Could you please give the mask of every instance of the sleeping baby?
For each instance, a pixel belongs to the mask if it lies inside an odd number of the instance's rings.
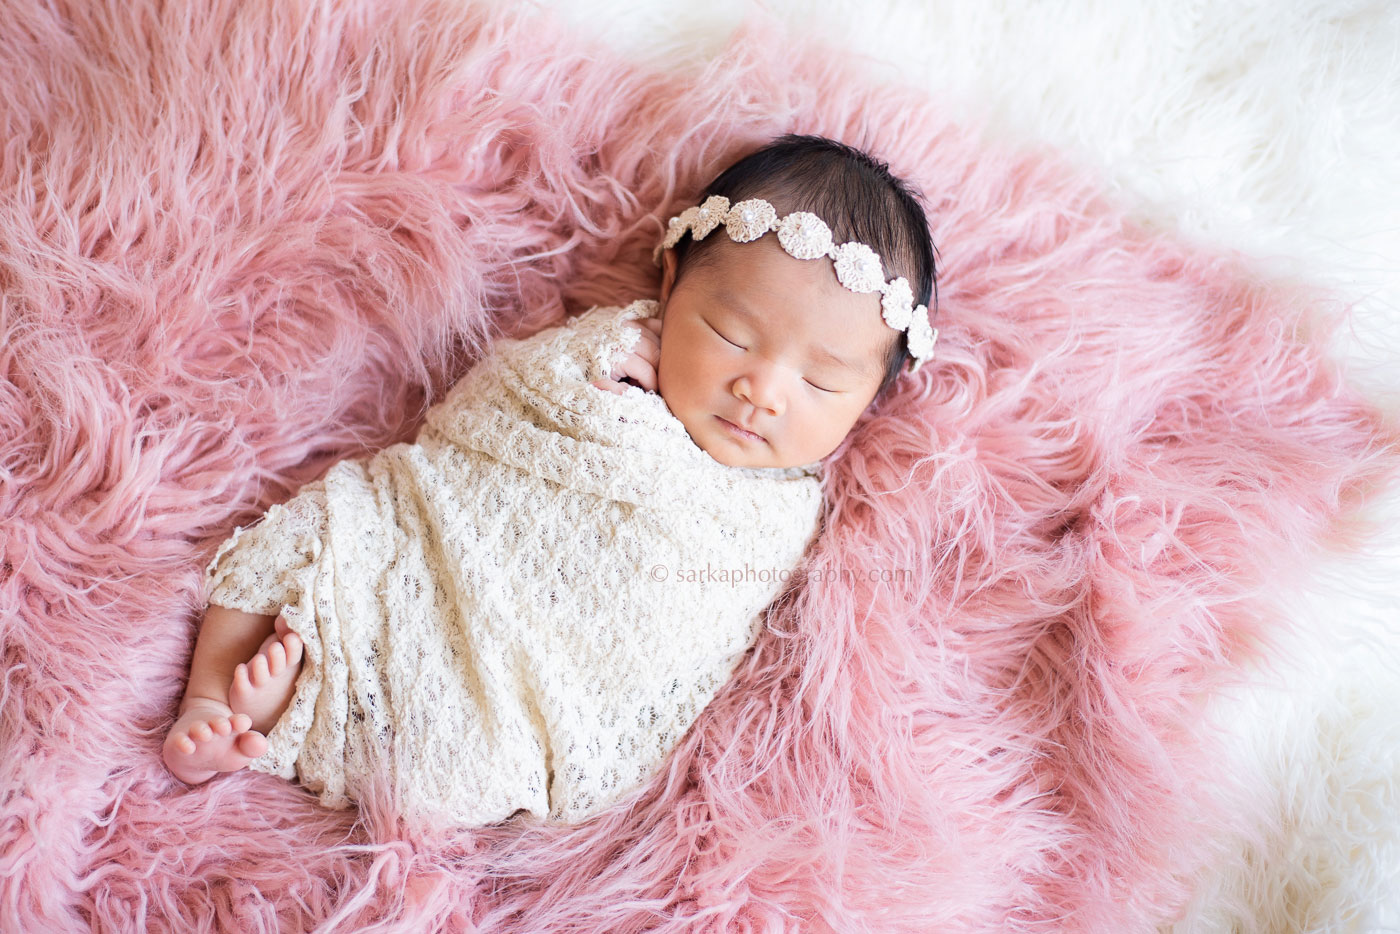
[[[934,288],[934,256],[924,212],[908,186],[861,151],[819,137],[786,136],[734,164],[711,183],[699,204],[672,218],[655,257],[663,268],[659,299],[591,310],[525,339],[500,339],[429,413],[415,441],[342,462],[221,544],[204,574],[207,603],[184,696],[162,752],[170,772],[191,785],[244,766],[299,781],[329,807],[348,807],[374,781],[387,781],[404,808],[454,825],[483,826],[525,811],[543,820],[581,821],[646,783],[730,676],[758,635],[764,610],[778,595],[818,534],[822,511],[821,462],[907,366],[916,371],[934,352],[927,307]]]

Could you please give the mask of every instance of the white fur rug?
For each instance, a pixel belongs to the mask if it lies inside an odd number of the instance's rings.
[[[1356,384],[1390,412],[1400,411],[1400,4],[1384,0],[1247,3],[998,0],[994,2],[883,0],[863,2],[766,3],[766,14],[870,59],[874,78],[912,83],[934,93],[960,118],[1019,145],[1056,147],[1097,170],[1143,220],[1267,258],[1279,275],[1332,286],[1355,299],[1345,341],[1334,349]],[[1318,569],[1292,593],[1278,594],[1278,611],[1303,624],[1285,662],[1259,675],[1251,692],[1218,703],[1211,713],[1239,736],[1237,768],[1258,776],[1252,839],[1219,840],[1222,858],[1212,873],[1194,881],[1198,900],[1170,932],[1381,932],[1400,929],[1400,490],[1392,489],[1374,512],[1377,531],[1363,553]],[[539,3],[639,60],[696,68],[756,6],[725,0],[693,5],[659,0],[550,0]]]

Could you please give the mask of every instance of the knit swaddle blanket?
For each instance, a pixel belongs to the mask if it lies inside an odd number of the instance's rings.
[[[283,617],[306,645],[292,703],[268,735],[269,749],[251,768],[302,781],[329,807],[348,807],[377,769],[385,769],[403,808],[474,827],[509,817],[520,808],[551,820],[582,820],[646,781],[729,677],[761,627],[761,612],[780,592],[817,532],[823,502],[817,464],[769,469],[725,467],[698,447],[658,395],[630,386],[622,396],[591,386],[641,334],[622,322],[656,314],[654,300],[596,309],[522,340],[503,339],[429,411],[414,444],[395,444],[369,458],[344,461],[220,545],[204,576],[209,603]]]

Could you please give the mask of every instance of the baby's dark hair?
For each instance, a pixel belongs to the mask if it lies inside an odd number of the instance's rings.
[[[711,182],[696,203],[716,195],[727,197],[731,204],[750,198],[763,198],[774,204],[780,216],[799,210],[814,213],[830,227],[834,242],[858,241],[867,245],[880,256],[887,279],[902,275],[911,285],[915,303],[927,306],[932,324],[937,303],[936,252],[917,190],[891,173],[888,165],[851,146],[821,136],[788,134],[732,164]],[[687,266],[694,268],[704,263],[721,237],[713,235],[697,242],[688,234],[676,244],[677,280]],[[907,340],[901,335],[891,342],[877,399],[893,384],[908,357]]]

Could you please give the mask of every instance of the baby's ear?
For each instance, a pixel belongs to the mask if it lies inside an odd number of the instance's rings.
[[[675,283],[677,264],[675,253],[673,249],[663,250],[662,262],[663,276],[659,298],[661,306],[657,317],[664,317],[665,306]]]

